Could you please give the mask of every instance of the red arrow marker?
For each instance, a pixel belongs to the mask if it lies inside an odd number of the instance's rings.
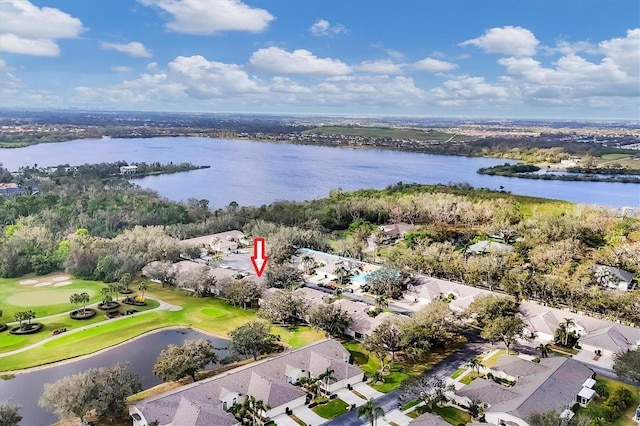
[[[258,277],[260,277],[264,271],[268,258],[265,253],[265,242],[264,238],[254,238],[254,254],[251,258],[252,263],[255,271]]]

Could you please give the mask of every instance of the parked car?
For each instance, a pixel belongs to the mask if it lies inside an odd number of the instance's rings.
[[[335,284],[329,283],[325,285],[325,289],[326,288],[330,290],[335,290],[336,288]]]

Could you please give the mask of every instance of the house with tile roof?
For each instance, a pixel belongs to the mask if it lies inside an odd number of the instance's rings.
[[[147,426],[152,422],[157,421],[159,425],[232,426],[240,423],[228,412],[235,403],[242,403],[249,395],[262,402],[268,407],[262,416],[265,420],[305,405],[308,394],[300,387],[295,385],[302,377],[318,377],[329,369],[333,370],[332,378],[324,387],[325,392],[332,393],[338,390],[363,381],[365,373],[357,366],[349,363],[350,353],[338,342],[330,339],[326,339],[295,350],[227,371],[219,375],[175,389],[139,402],[129,407],[129,412],[134,426]]]
[[[560,413],[576,404],[587,406],[596,393],[592,388],[595,383],[593,370],[573,359],[560,357],[542,359],[538,364],[508,355],[503,355],[493,369],[492,374],[502,372],[517,380],[514,386],[508,387],[495,381],[482,378],[476,379],[469,384],[456,391],[458,401],[468,404],[475,400],[483,402],[487,407],[485,414],[486,421],[491,425],[529,426],[528,421],[531,415],[555,410]]]

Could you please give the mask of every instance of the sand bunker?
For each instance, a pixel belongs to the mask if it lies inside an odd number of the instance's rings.
[[[36,283],[34,287],[39,287],[48,286],[52,285],[52,282],[39,282],[37,285]]]
[[[30,285],[37,284],[38,282],[38,280],[32,279],[27,279],[19,282],[22,285]]]
[[[54,284],[54,287],[59,287],[68,285],[72,284],[72,281],[62,281],[60,282],[56,282],[58,283]]]
[[[51,279],[55,282],[59,282],[68,281],[70,278],[67,276],[56,276]]]

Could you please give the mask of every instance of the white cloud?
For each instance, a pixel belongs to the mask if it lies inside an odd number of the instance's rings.
[[[370,73],[381,74],[402,74],[403,70],[404,64],[395,63],[390,60],[373,60],[369,61],[364,61],[358,65],[353,67],[356,70]]]
[[[604,41],[599,44],[599,49],[605,56],[609,60],[616,64],[617,66],[631,75],[638,77],[640,74],[640,28],[627,30],[627,36],[624,38],[615,38],[610,40]]]
[[[27,0],[0,0],[0,51],[5,51],[13,53],[41,56],[57,56],[61,53],[56,41],[57,39],[76,38],[84,29],[80,20],[56,8],[44,7],[40,8],[34,5]]]
[[[322,19],[318,19],[309,29],[312,34],[319,37],[322,36],[329,36],[347,32],[348,31],[344,26],[340,24],[332,25],[326,20]]]
[[[302,49],[289,52],[277,47],[262,48],[252,54],[249,62],[251,66],[261,71],[276,74],[295,74],[318,75],[342,75],[350,72],[350,68],[340,60],[328,58],[317,58],[312,52]]]
[[[493,105],[497,103],[505,103],[510,102],[517,103],[519,97],[517,92],[499,84],[492,84],[485,81],[484,77],[461,76],[444,82],[443,87],[439,87],[431,90],[430,95],[435,100],[438,105],[459,107],[466,106],[470,106]]]
[[[141,57],[148,58],[152,56],[151,50],[147,49],[142,43],[135,41],[128,43],[112,43],[104,42],[100,44],[103,49],[110,49],[125,53],[133,57]]]
[[[121,73],[128,72],[132,71],[132,68],[127,66],[113,66],[115,67],[111,67],[111,69],[112,71]]]
[[[424,59],[413,64],[413,68],[417,70],[423,71],[434,72],[443,72],[450,71],[458,67],[458,65],[453,63],[427,57]]]
[[[519,57],[526,56],[533,56],[536,52],[539,42],[533,33],[527,29],[520,27],[506,26],[493,28],[486,31],[483,36],[473,39],[465,41],[459,44],[461,46],[473,45],[480,48],[489,53],[497,53]]]
[[[267,10],[251,7],[238,0],[217,0],[213,2],[198,0],[137,0],[143,4],[159,8],[171,16],[172,20],[165,24],[169,30],[180,33],[199,35],[207,35],[227,31],[246,31],[256,33],[265,30],[274,17]]]

